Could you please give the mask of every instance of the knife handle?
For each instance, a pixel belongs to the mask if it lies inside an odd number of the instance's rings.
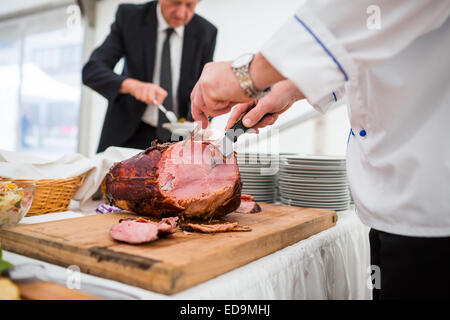
[[[242,120],[243,119],[245,115],[243,115],[233,126],[232,128],[226,131],[226,135],[231,138],[234,143],[236,142],[238,137],[244,133],[254,128],[252,127],[249,128],[243,125]],[[272,115],[274,113],[269,113],[265,115],[264,116],[263,118],[268,115]]]

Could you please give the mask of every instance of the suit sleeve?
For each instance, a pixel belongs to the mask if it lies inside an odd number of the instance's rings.
[[[109,34],[102,44],[96,49],[92,53],[88,61],[83,68],[82,73],[82,80],[84,84],[96,91],[110,101],[116,98],[118,94],[122,83],[127,78],[124,76],[116,74],[113,70],[115,66],[124,54],[124,46],[122,34],[123,14],[123,10],[122,6],[119,6],[114,23],[111,25],[111,29]]]
[[[208,46],[207,50],[205,50],[202,61],[202,68],[207,63],[213,61],[213,58],[216,44],[217,32],[217,28],[214,27],[212,31],[212,36]]]
[[[352,81],[357,82],[360,74],[373,66],[393,57],[410,45],[417,38],[440,27],[448,18],[450,11],[450,0],[423,0],[419,1],[399,0],[394,1],[386,0],[362,0],[358,1],[338,0],[315,0],[309,1],[289,18],[263,47],[261,52],[275,68],[287,78],[292,80],[316,109],[323,112],[345,93],[345,84]]]

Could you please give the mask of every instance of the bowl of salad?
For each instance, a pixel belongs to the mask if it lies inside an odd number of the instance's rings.
[[[7,225],[14,225],[20,222],[20,221],[28,212],[31,206],[34,196],[36,185],[29,182],[19,182],[8,180],[0,180],[0,226]]]

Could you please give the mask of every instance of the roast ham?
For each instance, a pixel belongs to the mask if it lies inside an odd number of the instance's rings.
[[[157,144],[153,142],[151,147],[129,159],[115,164],[109,171],[105,177],[102,189],[109,204],[142,215],[146,215],[160,218],[174,216],[207,220],[222,217],[236,210],[240,206],[242,185],[235,155],[225,158],[211,142],[187,140],[173,143]]]

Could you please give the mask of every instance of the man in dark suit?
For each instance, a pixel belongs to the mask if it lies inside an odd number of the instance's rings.
[[[173,111],[180,118],[193,119],[190,110],[190,94],[206,63],[212,61],[218,29],[205,19],[194,13],[195,7],[199,0],[160,0],[138,5],[134,4],[123,4],[119,6],[110,33],[102,44],[93,53],[83,69],[83,83],[104,96],[108,101],[108,106],[97,152],[101,152],[110,146],[119,146],[146,149],[156,137],[161,142],[170,140],[170,132],[160,125],[169,121],[156,105],[163,103],[166,108]],[[123,56],[124,66],[121,76],[113,72],[114,67]]]

